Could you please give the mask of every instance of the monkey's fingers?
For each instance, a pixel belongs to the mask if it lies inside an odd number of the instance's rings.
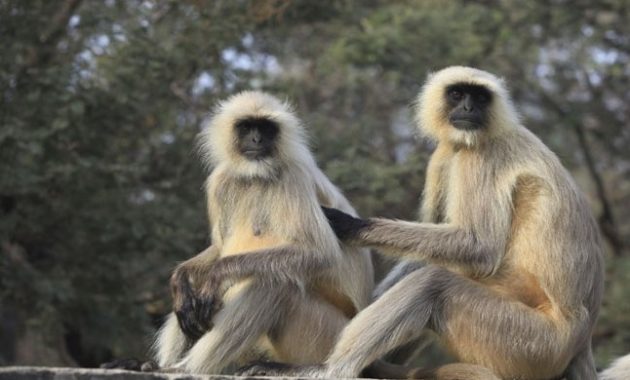
[[[339,239],[343,240],[354,237],[362,229],[370,225],[370,221],[355,217],[337,209],[321,206],[322,209],[331,227]]]
[[[209,329],[212,324],[212,319],[217,310],[215,304],[215,297],[211,297],[201,301],[200,305],[198,310],[197,317],[200,323]]]
[[[195,315],[194,299],[185,299],[181,307],[174,311],[177,318],[180,327],[182,331],[186,337],[194,342],[194,341],[198,340],[205,331],[204,326],[200,326]]]
[[[321,206],[322,211],[323,210],[324,214],[329,221],[333,221],[338,219],[344,216],[350,216],[337,209],[323,206]]]
[[[191,342],[195,342],[202,336],[205,331],[205,329],[196,322],[196,320],[189,315],[187,315],[181,312],[176,312],[181,329],[184,334]]]

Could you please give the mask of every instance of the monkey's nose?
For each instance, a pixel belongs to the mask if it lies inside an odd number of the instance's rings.
[[[474,107],[474,105],[471,99],[470,100],[470,96],[466,96],[466,98],[464,101],[463,107],[465,111],[469,112],[473,111]]]

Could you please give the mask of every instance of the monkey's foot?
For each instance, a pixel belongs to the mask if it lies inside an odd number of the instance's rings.
[[[274,377],[272,376],[279,377],[285,376],[296,377],[305,377],[316,378],[322,376],[324,373],[325,367],[322,365],[315,365],[297,366],[288,364],[273,362],[268,362],[258,361],[236,370],[234,376],[255,377],[259,376]]]
[[[155,362],[151,361],[141,361],[134,358],[128,359],[116,359],[112,361],[101,364],[99,368],[106,369],[121,369],[133,371],[152,372],[158,370],[159,366]]]

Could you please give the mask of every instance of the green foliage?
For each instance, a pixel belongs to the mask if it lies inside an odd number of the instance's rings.
[[[212,103],[242,89],[262,88],[290,98],[311,131],[314,152],[329,177],[344,190],[362,214],[415,219],[430,147],[415,136],[410,106],[427,73],[450,64],[475,65],[507,77],[526,124],[553,148],[579,179],[599,213],[606,199],[613,211],[614,225],[625,247],[609,258],[610,266],[605,306],[594,340],[600,364],[629,349],[627,279],[630,269],[626,261],[630,217],[622,212],[630,197],[628,114],[629,9],[623,0],[600,2],[555,0],[547,3],[494,1],[332,1],[323,3],[305,0],[217,1],[13,1],[0,2],[0,122],[0,303],[0,363],[20,362],[13,349],[17,342],[28,343],[29,332],[38,331],[53,351],[71,355],[79,364],[92,365],[115,356],[144,356],[148,338],[160,317],[169,310],[168,277],[175,263],[196,253],[209,243],[202,186],[205,174],[194,151],[194,139]],[[68,364],[60,358],[38,356],[39,364]],[[597,162],[592,168],[584,163],[588,154]],[[579,138],[580,131],[586,136],[586,145]],[[602,182],[603,192],[593,185]]]

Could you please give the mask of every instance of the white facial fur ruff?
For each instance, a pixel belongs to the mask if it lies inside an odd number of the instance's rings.
[[[245,91],[232,96],[216,106],[211,117],[204,130],[200,135],[200,150],[203,160],[210,166],[215,167],[223,163],[230,165],[231,171],[245,177],[265,177],[277,175],[280,163],[293,162],[301,157],[311,157],[306,147],[306,137],[304,129],[294,114],[291,106],[287,102],[283,102],[269,94],[257,91]],[[277,157],[270,157],[260,160],[248,160],[239,153],[237,149],[236,133],[234,126],[237,121],[251,117],[262,118],[267,118],[277,123],[279,128],[276,145]]]
[[[441,141],[447,141],[455,145],[464,145],[468,147],[472,147],[480,143],[481,137],[485,139],[506,132],[511,128],[519,124],[518,115],[513,105],[503,80],[487,72],[470,67],[460,66],[451,66],[430,75],[417,99],[416,108],[416,121],[421,133],[429,138]],[[480,130],[466,131],[457,129],[448,122],[445,109],[446,105],[445,98],[446,88],[457,83],[471,84],[484,86],[493,94],[493,98],[488,117],[489,125],[485,128]]]

